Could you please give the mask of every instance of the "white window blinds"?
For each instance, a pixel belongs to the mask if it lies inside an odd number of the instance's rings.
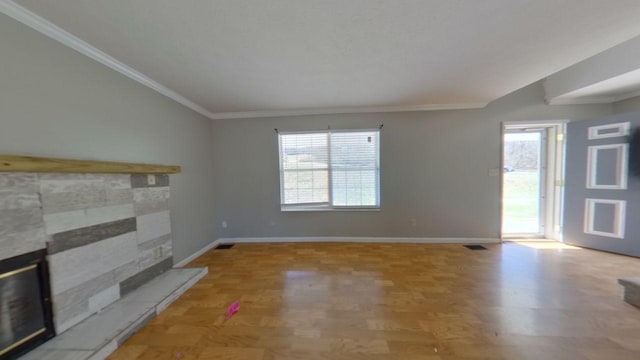
[[[284,210],[289,209],[378,208],[379,206],[379,130],[367,131],[333,131],[301,133],[285,133],[279,135],[281,196],[281,205]]]
[[[302,134],[280,135],[281,179],[283,193],[282,204],[328,204],[329,200],[328,190],[329,186],[328,176],[329,170],[328,147],[328,133],[306,133]]]
[[[333,206],[353,206],[362,207],[378,205],[378,175],[379,171],[378,164],[378,132],[349,132],[331,133],[331,175]]]

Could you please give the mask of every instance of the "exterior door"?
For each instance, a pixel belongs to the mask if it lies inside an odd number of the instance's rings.
[[[522,128],[511,130],[506,130],[504,134],[503,163],[503,194],[502,235],[508,237],[543,237],[545,223],[545,190],[547,161],[546,152],[547,130],[543,128]]]
[[[572,122],[567,125],[565,183],[564,222],[564,241],[570,244],[634,256],[640,256],[640,196],[640,178],[628,169],[637,159],[630,159],[630,135],[640,124],[640,113],[633,113],[598,119]]]

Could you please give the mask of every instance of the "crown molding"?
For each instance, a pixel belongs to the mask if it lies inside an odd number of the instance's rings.
[[[90,58],[144,85],[210,119],[233,119],[294,116],[339,114],[427,111],[446,110],[475,109],[483,108],[489,103],[464,103],[397,106],[380,106],[339,108],[300,109],[235,112],[212,112],[129,66],[49,21],[24,7],[11,0],[0,0],[0,12],[65,45]]]
[[[258,111],[240,112],[212,113],[213,119],[229,119],[252,118],[281,117],[315,115],[346,114],[359,113],[381,113],[404,112],[427,111],[450,110],[478,109],[486,107],[488,103],[456,103],[452,104],[438,104],[418,105],[396,106],[382,106],[360,107],[307,109]]]
[[[213,114],[208,110],[127,65],[54,24],[11,0],[0,0],[0,12],[24,24],[41,33],[118,72],[193,110],[209,118],[213,118]]]
[[[574,105],[603,104],[615,102],[615,97],[607,96],[597,96],[595,97],[584,97],[568,98],[564,98],[560,97],[551,99],[547,99],[547,103],[550,105]]]

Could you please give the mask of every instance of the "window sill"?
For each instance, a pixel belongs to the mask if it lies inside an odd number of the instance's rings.
[[[300,206],[294,207],[281,207],[281,212],[311,212],[318,211],[327,212],[331,212],[335,211],[340,212],[350,211],[361,212],[374,211],[372,212],[380,211],[380,207],[341,207],[337,208],[325,207],[320,207],[306,206],[308,207]]]

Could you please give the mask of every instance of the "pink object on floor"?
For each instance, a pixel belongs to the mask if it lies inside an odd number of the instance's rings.
[[[226,314],[226,318],[228,319],[232,316],[237,312],[238,312],[240,308],[240,304],[239,301],[235,300],[228,308]]]

